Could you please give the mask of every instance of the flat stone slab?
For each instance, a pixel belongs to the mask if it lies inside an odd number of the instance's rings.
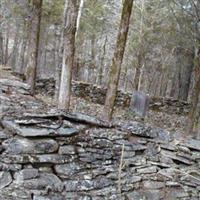
[[[122,131],[124,131],[130,133],[134,135],[143,137],[156,139],[165,142],[169,142],[171,139],[171,137],[170,133],[160,128],[148,126],[149,125],[142,124],[138,122],[132,122],[128,123],[122,123],[117,125],[117,128]]]
[[[55,130],[53,129],[43,128],[39,128],[27,126],[20,126],[16,123],[12,121],[6,121],[4,119],[2,123],[4,127],[13,133],[14,133],[21,136],[26,137],[46,137],[44,136],[53,137],[64,137],[73,136],[78,134],[80,130],[73,128],[64,128],[62,127]]]
[[[189,148],[194,149],[200,151],[200,140],[190,139],[186,141],[184,141],[183,145]]]
[[[191,160],[186,158],[185,158],[181,156],[176,155],[176,153],[165,150],[162,150],[161,153],[163,156],[170,158],[173,160],[174,160],[187,165],[191,165],[195,163]]]
[[[68,113],[59,112],[55,113],[48,113],[38,114],[26,113],[25,112],[24,117],[35,118],[48,118],[46,119],[55,118],[62,117],[62,118],[73,122],[77,122],[94,126],[108,128],[112,127],[112,124],[106,122],[95,117],[82,113]]]
[[[39,174],[38,169],[30,168],[26,168],[28,169],[24,169],[16,173],[15,172],[14,178],[18,180],[19,181],[27,180],[32,179],[33,179],[39,176]]]
[[[31,153],[38,154],[43,154],[56,152],[58,149],[58,144],[55,140],[51,139],[31,139],[15,137],[15,138],[10,139],[6,140],[3,142],[3,146],[6,151],[5,152],[9,154],[27,154]]]
[[[0,160],[5,163],[8,164],[29,164],[31,163],[36,164],[40,163],[41,164],[62,164],[70,162],[73,160],[71,156],[67,155],[50,154],[36,155],[27,154],[11,155],[3,154],[1,155],[0,156]]]

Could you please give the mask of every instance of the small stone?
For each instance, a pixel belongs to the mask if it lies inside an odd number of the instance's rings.
[[[145,188],[150,189],[160,189],[164,187],[165,187],[165,183],[164,182],[152,181],[144,181],[143,183]]]
[[[4,162],[8,164],[9,163],[23,164],[32,163],[39,163],[43,164],[47,163],[50,164],[63,164],[71,161],[71,158],[67,155],[51,154],[35,155],[31,155],[25,154],[23,155],[0,155],[0,159]]]
[[[62,191],[63,187],[62,182],[56,175],[49,173],[41,173],[38,178],[34,179],[26,180],[23,181],[23,186],[25,189],[34,190],[39,190],[43,189],[43,190],[48,188],[52,191]]]
[[[166,181],[166,186],[173,187],[179,187],[180,185],[180,183],[171,181]]]
[[[0,171],[9,171],[14,172],[18,171],[22,169],[22,165],[18,164],[8,164],[0,162]]]
[[[33,169],[29,168],[31,169],[24,169],[17,173],[16,173],[14,177],[16,178],[14,179],[21,180],[26,180],[36,178],[38,175],[38,169],[31,168]]]
[[[150,167],[143,168],[137,169],[136,168],[137,173],[141,174],[145,174],[156,173],[157,171],[157,167],[156,166],[152,166]]]
[[[10,173],[8,172],[0,172],[0,189],[2,189],[9,185],[12,181],[12,178]]]
[[[59,149],[59,154],[75,154],[76,152],[75,151],[75,147],[72,145],[64,145],[66,146],[61,146]]]
[[[69,177],[74,175],[78,173],[80,169],[81,171],[82,167],[84,170],[83,165],[81,168],[80,164],[72,162],[73,163],[64,164],[60,165],[56,165],[55,168],[56,173],[60,176],[65,177]]]
[[[16,138],[9,139],[3,142],[3,145],[6,150],[6,153],[13,154],[29,154],[33,153],[37,154],[46,153],[52,153],[57,151],[58,149],[58,144],[55,140],[49,139],[34,139],[20,138],[14,137]]]

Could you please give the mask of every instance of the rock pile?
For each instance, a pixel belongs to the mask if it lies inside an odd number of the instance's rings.
[[[39,100],[29,95],[29,86],[26,84],[16,80],[2,79],[0,79],[0,119],[6,116],[10,116],[15,115],[13,116],[21,115],[25,112],[35,110],[45,110],[45,105]]]

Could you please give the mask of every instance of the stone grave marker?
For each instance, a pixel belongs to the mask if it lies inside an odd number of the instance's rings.
[[[139,116],[144,118],[145,117],[149,107],[149,95],[146,94],[140,91],[135,91],[132,96],[130,104],[130,107],[131,111],[132,111],[139,115]]]

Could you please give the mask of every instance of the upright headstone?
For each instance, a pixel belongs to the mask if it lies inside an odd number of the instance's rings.
[[[135,91],[132,96],[130,106],[131,111],[132,111],[139,115],[139,116],[144,118],[145,117],[148,110],[149,104],[149,95],[146,94],[140,91]]]

